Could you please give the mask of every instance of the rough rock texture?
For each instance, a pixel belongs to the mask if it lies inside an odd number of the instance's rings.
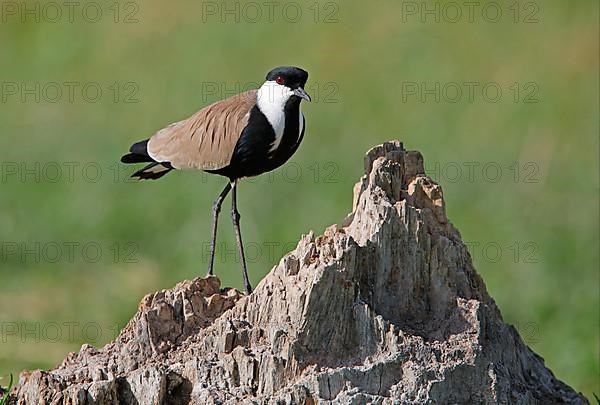
[[[503,322],[501,314],[472,265],[471,258],[455,227],[446,219],[442,189],[424,174],[422,156],[416,151],[405,151],[397,140],[370,149],[365,159],[365,174],[354,188],[353,210],[340,227],[333,226],[317,237],[310,233],[264,278],[250,297],[232,289],[221,289],[218,278],[196,279],[144,297],[137,313],[115,341],[99,350],[85,344],[78,353],[70,354],[56,370],[23,373],[11,399],[24,404],[215,404],[224,403],[305,404],[327,403],[344,404],[531,404],[588,403],[584,398],[554,377],[541,358],[524,345],[515,328]]]

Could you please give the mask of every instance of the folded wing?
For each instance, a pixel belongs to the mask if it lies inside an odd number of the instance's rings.
[[[256,90],[251,90],[231,97],[219,102],[207,106],[188,119],[174,123],[153,135],[148,142],[147,152],[156,162],[168,162],[176,169],[218,170],[229,165],[237,142],[242,132],[248,123],[250,112],[256,103]]]

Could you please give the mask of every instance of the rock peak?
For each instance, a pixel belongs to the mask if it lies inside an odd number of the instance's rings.
[[[365,173],[354,188],[353,209],[340,227],[333,225],[317,238],[312,232],[302,237],[295,250],[285,255],[248,297],[233,289],[222,289],[216,277],[181,282],[173,288],[145,296],[134,316],[115,341],[98,350],[85,344],[78,353],[69,355],[55,370],[23,373],[11,399],[27,404],[49,403],[64,404],[221,404],[225,403],[288,404],[314,404],[326,401],[337,404],[424,404],[463,403],[510,404],[587,403],[586,399],[553,376],[542,360],[525,345],[514,327],[504,323],[501,314],[476,271],[459,233],[447,218],[442,188],[424,173],[422,154],[405,150],[400,141],[390,141],[369,150],[364,159]]]

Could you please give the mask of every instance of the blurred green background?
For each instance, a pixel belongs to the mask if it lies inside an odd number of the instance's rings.
[[[558,377],[589,397],[599,392],[598,61],[598,1],[482,2],[472,10],[458,2],[338,2],[254,3],[145,0],[141,2],[75,3],[72,9],[59,2],[60,10],[46,2],[3,2],[0,26],[0,148],[1,152],[0,181],[0,322],[0,376],[28,368],[50,368],[85,342],[98,346],[110,341],[135,311],[143,295],[205,273],[211,203],[224,185],[224,179],[196,173],[173,173],[157,182],[131,183],[126,179],[133,169],[117,163],[130,144],[216,100],[261,82],[269,68],[288,63],[310,71],[308,89],[315,101],[303,106],[308,129],[302,146],[285,168],[241,184],[239,202],[252,282],[256,284],[302,234],[340,221],[351,208],[352,187],[362,173],[362,156],[369,147],[390,139],[402,139],[406,147],[422,151],[428,172],[444,186],[448,215],[470,247],[475,264],[507,321],[517,326],[526,342],[543,357]],[[222,215],[216,269],[224,284],[241,288],[241,277],[227,208]]]

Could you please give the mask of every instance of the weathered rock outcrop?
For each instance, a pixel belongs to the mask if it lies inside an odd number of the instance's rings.
[[[587,403],[585,399],[555,377],[540,358],[525,345],[514,327],[504,323],[499,311],[474,268],[459,233],[446,218],[442,188],[424,174],[422,155],[417,152],[404,150],[399,142],[390,142],[371,149],[365,159],[365,174],[355,186],[353,211],[340,226],[329,227],[322,236],[306,235],[259,284],[253,294],[247,297],[232,289],[221,289],[218,278],[196,279],[144,297],[136,314],[117,339],[100,350],[86,345],[53,370],[22,374],[12,400],[25,404],[204,404],[233,403],[300,404],[328,403],[343,404],[530,404]]]

